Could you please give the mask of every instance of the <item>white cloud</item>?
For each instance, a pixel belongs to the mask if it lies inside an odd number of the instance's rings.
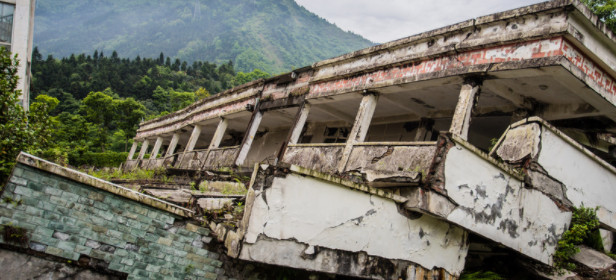
[[[297,3],[312,12],[326,19],[346,31],[350,31],[359,34],[372,41],[381,43],[413,35],[473,18],[537,3],[542,1],[534,0],[401,0],[296,0]]]

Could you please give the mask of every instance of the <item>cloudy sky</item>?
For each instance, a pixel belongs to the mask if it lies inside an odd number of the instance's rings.
[[[351,31],[377,43],[382,43],[452,24],[477,17],[541,2],[541,0],[296,0],[296,2],[310,11],[326,19],[346,31]]]

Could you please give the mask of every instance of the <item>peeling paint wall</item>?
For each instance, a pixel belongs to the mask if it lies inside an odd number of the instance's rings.
[[[537,162],[546,172],[551,177],[564,184],[566,191],[566,196],[575,206],[598,207],[606,208],[604,212],[613,218],[599,216],[601,222],[608,224],[611,228],[616,228],[616,224],[612,222],[616,216],[616,203],[613,202],[616,198],[616,175],[613,170],[608,170],[602,165],[597,162],[597,158],[593,158],[582,152],[576,147],[568,143],[562,138],[546,127],[542,127],[541,142],[541,148],[537,158]],[[563,159],[566,159],[566,163],[563,163]]]
[[[527,171],[528,180],[532,187],[556,199],[561,203],[571,206],[601,207],[598,215],[601,223],[616,230],[616,206],[613,201],[616,196],[616,169],[602,160],[558,130],[539,118],[533,118],[526,123],[522,122],[512,125],[503,139],[495,149],[497,155],[507,162],[518,164],[524,161],[529,161]]]
[[[425,215],[409,218],[401,214],[395,202],[381,197],[353,190],[319,179],[292,174],[288,174],[284,177],[274,177],[272,183],[265,190],[257,191],[251,212],[250,220],[240,258],[248,260],[272,263],[306,269],[315,269],[321,266],[318,262],[322,261],[314,248],[324,248],[364,254],[389,259],[402,260],[416,263],[428,269],[443,268],[452,274],[459,275],[464,266],[464,261],[468,247],[466,232],[457,226]],[[287,253],[278,252],[277,248],[293,241],[295,247],[300,247],[304,250],[301,255],[298,250],[282,250]],[[262,246],[261,242],[273,243],[270,250],[256,249]],[[338,266],[345,265],[339,262]]]
[[[446,218],[466,229],[504,245],[532,258],[547,264],[552,264],[552,255],[556,248],[557,242],[562,234],[568,227],[571,217],[571,213],[562,211],[548,196],[536,190],[524,188],[523,183],[461,145],[456,145],[447,152],[445,163],[445,189],[450,199],[458,205]]]

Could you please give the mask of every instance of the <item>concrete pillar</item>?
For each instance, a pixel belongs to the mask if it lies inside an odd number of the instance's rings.
[[[245,136],[235,161],[235,164],[239,166],[243,164],[250,150],[251,145],[253,141],[261,121],[263,117],[263,112],[259,111],[256,111],[253,116],[250,123],[247,133]]]
[[[165,157],[168,157],[174,154],[177,144],[179,140],[180,134],[176,132],[176,133],[173,134],[171,141],[166,152]]]
[[[142,144],[138,158],[140,160],[142,160],[144,157],[147,151],[148,146],[149,144],[149,140],[146,139]]]
[[[201,168],[203,169],[205,166],[211,150],[219,147],[228,126],[228,120],[224,118],[220,118],[220,120],[217,127],[209,146],[203,161],[203,165]]]
[[[345,168],[355,143],[364,141],[376,107],[378,99],[378,94],[369,92],[370,93],[365,94],[361,101],[359,109],[355,119],[353,127],[348,136],[346,144],[338,166],[338,171],[342,173]]]
[[[414,139],[414,141],[429,141],[429,140],[432,136],[432,129],[434,124],[434,120],[426,118],[421,118],[420,121],[419,125],[418,130]]]
[[[301,135],[301,133],[303,130],[310,111],[311,105],[308,103],[304,103],[301,108],[294,127],[290,138],[289,140],[289,144],[297,144]]]
[[[197,125],[195,125],[195,126],[190,137],[185,149],[185,152],[188,152],[193,150],[196,144],[201,133],[201,126]]]
[[[324,136],[326,128],[327,127],[323,124],[316,124],[314,128],[311,142],[314,143],[323,143],[325,138]]]
[[[136,151],[138,144],[138,142],[137,141],[133,141],[131,148],[128,155],[127,160],[132,160]]]
[[[453,134],[458,136],[466,141],[468,138],[468,133],[470,125],[471,119],[471,113],[474,106],[480,90],[480,86],[475,83],[468,82],[463,84],[459,95],[459,99],[455,109],[453,118],[451,126],[449,131]]]
[[[162,146],[163,140],[163,138],[161,137],[157,137],[157,138],[152,151],[149,158],[152,159],[156,159],[157,156],[161,146]]]
[[[210,144],[209,149],[213,149],[218,148],[223,138],[225,133],[228,126],[228,120],[224,118],[221,118],[219,122],[216,130]]]

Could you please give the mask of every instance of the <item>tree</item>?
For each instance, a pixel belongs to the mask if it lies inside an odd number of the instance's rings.
[[[601,20],[614,32],[616,32],[616,0],[582,0],[582,2],[588,6],[599,18]]]
[[[132,98],[125,98],[127,99],[114,100],[114,106],[117,118],[116,117],[116,121],[118,128],[124,132],[125,140],[126,140],[125,145],[124,151],[127,152],[128,141],[136,136],[136,131],[140,122],[145,115],[145,106],[138,102]]]
[[[242,72],[238,72],[234,78],[233,79],[233,85],[236,86],[244,84],[249,82],[255,80],[263,78],[268,78],[272,75],[259,69],[255,69],[251,72],[247,73]]]
[[[29,145],[31,141],[33,133],[28,127],[27,122],[27,116],[17,98],[21,95],[21,90],[16,90],[18,79],[16,74],[19,63],[16,56],[12,58],[9,51],[2,47],[0,49],[0,185],[4,185],[15,162],[16,157],[21,150],[25,150]]]
[[[46,95],[38,95],[30,105],[30,108],[28,116],[29,124],[29,128],[32,132],[30,152],[38,155],[51,146],[52,135],[56,126],[55,119],[49,116],[49,114],[59,103],[57,98]]]
[[[87,120],[98,126],[98,131],[97,144],[104,153],[108,139],[109,133],[113,119],[114,108],[113,107],[113,98],[110,96],[102,92],[90,92],[82,101],[81,109]]]

